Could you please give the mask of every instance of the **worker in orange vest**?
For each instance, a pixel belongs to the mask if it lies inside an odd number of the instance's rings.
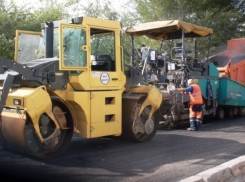
[[[186,88],[175,88],[176,91],[182,91],[188,93],[189,93],[190,97],[189,117],[190,119],[190,128],[187,129],[190,131],[196,131],[199,129],[202,122],[202,113],[203,107],[202,109],[203,102],[201,90],[199,86],[200,85],[195,84],[193,80],[194,79],[189,79],[188,82],[188,87]]]

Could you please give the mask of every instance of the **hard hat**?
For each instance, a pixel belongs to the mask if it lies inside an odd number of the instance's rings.
[[[193,80],[192,79],[188,79],[187,84],[188,82],[188,86],[189,85],[193,83]]]

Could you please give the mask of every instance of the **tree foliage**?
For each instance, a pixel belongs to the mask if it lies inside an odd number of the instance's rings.
[[[214,29],[213,42],[212,46],[217,47],[226,43],[226,41],[232,38],[238,38],[244,36],[244,26],[245,0],[169,0],[133,0],[125,2],[123,7],[120,7],[122,11],[118,12],[112,5],[113,1],[111,0],[38,0],[39,6],[31,6],[25,3],[20,6],[15,4],[16,0],[0,0],[0,55],[13,60],[14,52],[14,44],[15,30],[20,29],[34,31],[40,31],[40,23],[50,21],[63,19],[68,17],[87,16],[118,21],[122,22],[122,41],[125,55],[130,56],[130,36],[124,34],[124,30],[128,27],[141,23],[152,21],[177,19],[185,21]],[[152,47],[159,45],[159,42],[155,43],[151,40],[143,37],[135,42],[139,47],[142,42]],[[208,43],[204,41],[203,45]]]
[[[226,44],[226,41],[233,38],[238,38],[244,35],[244,14],[245,0],[222,0],[224,1],[216,0],[133,0],[136,10],[139,15],[139,21],[142,22],[154,21],[167,20],[171,20],[175,19],[185,21],[199,25],[211,28],[214,30],[213,41],[213,46],[217,47],[223,44]]]
[[[63,6],[58,4],[55,6],[50,6],[48,3],[47,6],[41,7],[33,11],[29,8],[26,8],[26,4],[24,4],[20,7],[15,5],[14,1],[7,2],[7,0],[0,0],[0,56],[10,59],[13,59],[14,55],[14,51],[15,33],[16,30],[20,30],[35,31],[40,32],[41,28],[40,23],[57,20],[65,18],[69,16],[67,12],[64,10]]]
[[[97,18],[106,19],[111,20],[120,21],[120,17],[119,13],[115,11],[112,5],[112,0],[72,0],[68,0],[64,3],[67,8],[68,6],[71,11],[73,16],[87,16]]]

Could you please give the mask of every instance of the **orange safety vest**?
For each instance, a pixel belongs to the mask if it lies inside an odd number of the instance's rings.
[[[202,104],[203,102],[201,90],[199,86],[200,85],[194,84],[190,85],[193,87],[193,91],[191,94],[189,91],[190,99],[190,103],[191,105],[198,104]]]

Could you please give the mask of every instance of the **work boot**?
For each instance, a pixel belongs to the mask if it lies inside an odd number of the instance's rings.
[[[201,126],[202,122],[202,119],[201,118],[197,118],[196,121],[196,130],[199,130]]]
[[[190,128],[186,129],[189,131],[196,131],[196,118],[192,118],[191,116],[190,121]]]
[[[186,130],[191,131],[196,131],[196,128],[189,128]]]

